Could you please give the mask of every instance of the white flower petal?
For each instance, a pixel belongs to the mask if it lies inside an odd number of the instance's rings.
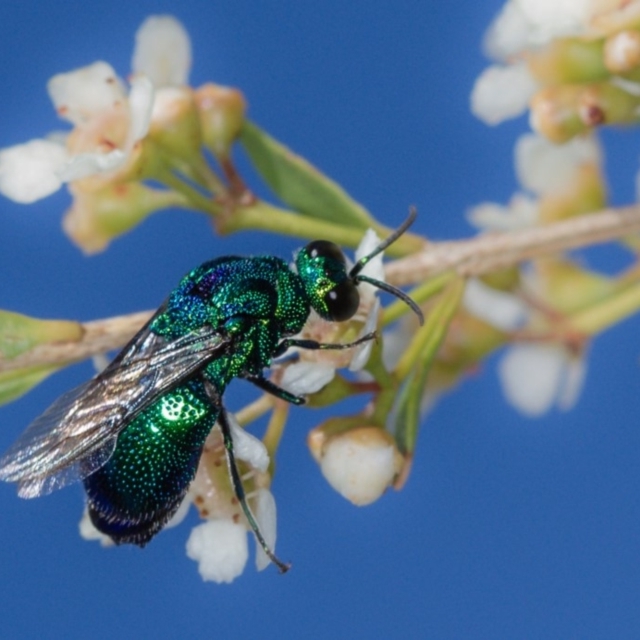
[[[50,142],[55,143],[61,146],[66,147],[69,135],[69,131],[58,130],[54,130],[45,135],[45,139]]]
[[[517,297],[511,294],[494,289],[476,278],[472,278],[467,281],[463,301],[466,308],[471,314],[483,320],[498,329],[505,331],[513,330],[521,326],[528,316],[527,306]]]
[[[594,137],[575,138],[565,144],[559,145],[550,142],[540,135],[534,134],[524,134],[517,140],[515,148],[516,172],[522,185],[533,193],[543,195],[562,191],[573,181],[576,170],[586,163],[593,163],[597,164],[601,162],[601,150]]]
[[[117,103],[122,103],[125,99],[125,90],[121,82],[110,65],[104,62],[99,61],[91,65],[70,72],[55,75],[49,81],[47,87],[50,96],[59,115],[74,124],[79,124],[86,121],[97,113],[110,109]]]
[[[356,263],[361,259],[369,254],[382,242],[374,230],[368,229],[365,233],[355,253],[355,259]],[[380,281],[384,281],[383,253],[380,253],[370,260],[361,271],[361,274]],[[358,284],[358,290],[360,295],[361,307],[371,305],[379,289],[365,282]]]
[[[353,356],[349,365],[349,370],[356,372],[362,370],[368,362],[373,346],[374,340],[368,340],[368,341],[356,347],[354,350]],[[378,318],[380,310],[380,301],[376,298],[363,327],[358,336],[359,339],[376,330],[378,322]]]
[[[558,396],[564,372],[566,361],[566,352],[562,347],[551,345],[527,344],[518,344],[509,348],[498,365],[498,374],[506,398],[512,405],[524,414],[531,417],[541,416],[551,408]]]
[[[393,439],[389,434],[375,427],[364,427],[335,436],[326,444],[320,464],[321,470],[325,478],[333,488],[348,500],[359,506],[370,504],[379,498],[393,480],[399,469],[399,459]]]
[[[520,63],[507,66],[495,65],[485,69],[475,82],[471,95],[471,110],[474,115],[487,124],[496,125],[508,119],[514,118],[525,112],[531,98],[537,89],[537,84],[524,63]]]
[[[85,508],[83,515],[79,523],[79,533],[82,538],[89,541],[99,541],[102,547],[114,546],[115,543],[111,540],[111,538],[98,530],[93,524],[91,520],[87,509]]]
[[[559,410],[567,411],[573,408],[577,402],[583,387],[586,376],[587,369],[585,357],[572,357],[568,356],[566,362],[564,373],[564,379],[559,394],[557,402]]]
[[[116,149],[107,153],[89,153],[74,155],[59,172],[60,179],[66,182],[82,179],[96,174],[105,173],[112,171],[123,165],[128,155],[122,150]]]
[[[365,233],[362,240],[355,252],[355,259],[356,263],[361,259],[373,252],[380,244],[381,240],[374,230],[368,229]],[[383,251],[369,261],[362,270],[361,273],[375,279],[384,281]]]
[[[275,500],[271,492],[267,489],[258,489],[256,500],[256,506],[254,516],[266,543],[273,553],[275,551],[277,532],[277,517]],[[272,562],[258,543],[256,545],[256,567],[259,572],[264,569]]]
[[[248,558],[248,544],[245,526],[226,519],[219,519],[209,521],[197,526],[192,530],[186,545],[186,551],[189,558],[198,562],[198,569],[203,580],[219,583],[230,583],[243,572]]]
[[[191,46],[189,37],[183,25],[175,18],[169,15],[156,15],[146,19],[136,33],[136,43],[132,61],[132,68],[135,73],[142,73],[148,76],[156,87],[187,84],[189,71],[191,66]]]
[[[514,2],[507,2],[489,27],[484,39],[484,49],[488,56],[503,61],[528,48],[530,44],[531,32],[531,26],[520,6]]]
[[[532,29],[531,40],[533,44],[540,45],[545,44],[554,38],[575,35],[580,35],[588,32],[591,19],[600,13],[619,9],[623,3],[618,0],[514,0],[524,14]]]
[[[58,173],[67,161],[68,157],[66,149],[57,143],[41,139],[35,139],[26,143],[6,148],[0,150],[0,193],[17,202],[26,204],[34,202],[51,194],[58,190],[62,183]]]
[[[481,231],[510,231],[534,226],[537,222],[539,213],[537,202],[525,194],[515,193],[507,207],[496,203],[487,202],[479,204],[467,211],[466,215],[468,222]]]
[[[251,434],[241,427],[235,418],[232,413],[227,413],[229,420],[233,442],[235,456],[261,472],[265,472],[268,468],[270,460],[267,450],[263,442]]]
[[[127,144],[127,147],[131,147],[135,142],[145,137],[149,129],[154,100],[154,87],[151,81],[145,76],[140,75],[135,77],[131,81],[131,87],[129,98],[130,121]]]
[[[335,367],[329,364],[314,362],[301,361],[289,365],[284,372],[279,386],[296,396],[316,393],[329,383],[335,377]]]

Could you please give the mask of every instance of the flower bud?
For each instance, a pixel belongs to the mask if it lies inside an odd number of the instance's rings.
[[[403,459],[392,436],[381,428],[373,426],[360,427],[332,436],[323,444],[320,456],[320,465],[322,473],[332,487],[353,504],[360,506],[370,504],[377,500],[392,483],[403,466]]]
[[[576,106],[582,88],[578,86],[555,86],[544,89],[536,94],[531,101],[531,113],[530,117],[532,129],[543,135],[553,142],[562,143],[585,131],[587,127],[581,119]]]
[[[615,289],[616,283],[610,278],[581,267],[566,259],[554,258],[549,258],[536,261],[536,285],[547,304],[563,314],[570,314],[597,303],[609,297]]]
[[[207,83],[195,91],[195,99],[200,117],[203,141],[217,157],[227,156],[230,147],[239,134],[244,120],[247,106],[243,94],[237,89],[220,86],[212,83]]]
[[[598,163],[592,164],[585,164],[576,170],[572,181],[568,183],[562,192],[542,197],[539,202],[539,220],[544,223],[556,221],[583,214],[598,211],[606,205],[606,186]]]
[[[202,142],[202,135],[199,117],[193,90],[187,87],[163,87],[156,92],[149,132],[149,138],[171,154],[189,163],[200,157],[200,149]]]
[[[68,186],[74,198],[72,205],[63,218],[63,229],[72,240],[86,253],[90,254],[104,250],[112,239],[128,231],[139,223],[147,216],[158,209],[183,203],[182,196],[172,191],[153,189],[137,182],[109,184],[104,188],[98,189],[84,188],[83,181],[79,181]]]
[[[609,73],[603,62],[603,45],[601,40],[590,41],[578,39],[561,39],[552,42],[544,48],[530,54],[527,59],[532,76],[541,83],[547,85],[556,85],[566,83],[583,83],[601,80],[607,78]]]
[[[616,74],[626,73],[640,66],[640,32],[633,30],[625,30],[611,36],[605,41],[604,56],[604,61],[607,68],[611,73]]]
[[[555,143],[565,142],[577,135],[595,127],[606,124],[624,124],[637,121],[640,98],[613,84],[605,82],[584,87],[573,85],[556,86],[547,88],[535,95],[531,103],[531,127]]]

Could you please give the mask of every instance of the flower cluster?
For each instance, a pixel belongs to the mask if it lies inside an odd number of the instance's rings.
[[[468,212],[469,222],[483,232],[516,230],[546,224],[603,209],[608,202],[603,167],[604,157],[595,129],[602,124],[636,122],[638,110],[640,55],[634,57],[632,42],[638,41],[637,25],[640,18],[640,3],[614,0],[568,0],[564,2],[509,0],[486,33],[485,49],[497,62],[482,73],[471,92],[471,110],[489,125],[520,115],[530,107],[530,123],[535,133],[521,135],[515,146],[515,170],[523,190],[513,195],[507,206],[489,202],[478,205]],[[626,274],[614,279],[593,272],[566,256],[534,261],[521,271],[494,275],[485,282],[469,281],[465,298],[465,310],[500,333],[487,338],[490,349],[510,343],[497,369],[507,400],[527,415],[538,416],[555,405],[564,410],[574,405],[585,377],[587,341],[595,331],[581,322],[580,312],[592,305],[604,304],[629,283]]]
[[[636,27],[640,21],[640,3],[636,0],[509,0],[488,30],[485,41],[486,52],[497,61],[477,79],[471,99],[473,113],[490,125],[521,114],[530,106],[532,128],[554,142],[564,142],[604,124],[638,123],[638,107],[640,103],[640,35]]]
[[[131,74],[125,83],[105,61],[52,77],[47,88],[58,115],[72,125],[71,131],[0,150],[0,193],[21,203],[35,202],[67,184],[73,200],[62,226],[85,252],[98,251],[153,212],[169,206],[189,207],[213,216],[220,231],[257,228],[356,246],[355,261],[366,263],[349,284],[358,284],[359,306],[350,321],[328,322],[312,312],[300,335],[291,337],[305,346],[359,344],[341,349],[292,349],[272,363],[271,382],[285,391],[279,398],[266,394],[228,419],[246,502],[230,477],[230,442],[216,426],[208,436],[190,491],[168,526],[179,524],[193,505],[204,521],[192,530],[186,549],[206,581],[230,582],[242,573],[248,559],[248,531],[257,533],[257,569],[267,567],[276,542],[276,507],[271,488],[275,457],[288,415],[286,393],[305,397],[310,406],[326,406],[357,394],[368,394],[362,409],[353,415],[332,417],[310,431],[307,446],[327,482],[348,501],[361,506],[375,502],[389,487],[400,488],[408,477],[422,417],[435,400],[496,351],[502,349],[497,371],[507,400],[523,413],[534,418],[555,407],[565,411],[577,401],[586,373],[586,356],[591,338],[640,307],[640,273],[637,267],[615,277],[598,274],[568,255],[556,254],[472,278],[450,269],[424,281],[410,273],[402,283],[416,285],[408,297],[385,281],[381,250],[390,246],[399,255],[423,258],[430,249],[425,239],[405,233],[413,217],[386,244],[379,241],[390,233],[336,183],[247,120],[241,92],[211,84],[190,88],[191,43],[182,25],[169,15],[148,18],[137,32]],[[472,111],[492,125],[530,109],[533,132],[520,136],[515,147],[515,166],[520,188],[506,205],[486,201],[468,211],[468,221],[483,234],[518,232],[592,213],[606,206],[608,197],[596,127],[609,122],[636,122],[640,108],[640,0],[509,0],[487,34],[486,49],[498,62],[480,76],[471,94]],[[82,340],[80,323],[38,320],[0,310],[0,365],[41,345]],[[64,363],[0,370],[0,403],[17,397]],[[287,210],[260,200],[248,189],[231,158],[232,145],[239,139],[256,170]],[[81,536],[108,546],[112,541],[94,528],[86,511],[80,523]],[[262,441],[240,428],[268,412],[270,416]],[[376,289],[394,294],[401,299],[382,309]]]
[[[108,63],[102,61],[50,78],[47,88],[56,113],[74,127],[67,133],[55,132],[45,137],[0,150],[0,193],[19,203],[32,203],[53,193],[66,183],[74,200],[63,221],[63,227],[72,240],[89,254],[104,249],[113,238],[129,230],[154,211],[173,206],[192,206],[195,198],[200,205],[214,206],[189,184],[196,184],[203,192],[220,193],[221,183],[204,159],[203,148],[208,148],[219,158],[224,158],[241,125],[246,105],[239,91],[209,84],[194,90],[187,85],[191,62],[191,44],[184,27],[172,16],[152,16],[138,30],[128,83],[122,80]],[[161,189],[146,184],[151,180],[165,184],[168,188]]]

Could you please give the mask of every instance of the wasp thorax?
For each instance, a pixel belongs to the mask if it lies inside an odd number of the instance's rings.
[[[307,244],[298,254],[296,258],[297,269],[313,308],[324,319],[332,321],[344,321],[350,319],[358,309],[359,301],[359,296],[356,284],[347,271],[346,258],[338,246],[330,241],[318,240]]]

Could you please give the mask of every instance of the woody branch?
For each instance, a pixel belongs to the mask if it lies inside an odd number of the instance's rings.
[[[389,283],[400,286],[419,283],[430,277],[446,271],[454,271],[465,277],[483,275],[536,258],[568,250],[586,247],[617,239],[640,232],[640,205],[611,209],[547,225],[509,232],[485,234],[472,239],[441,242],[428,242],[424,250],[387,264],[386,276]],[[126,343],[152,315],[150,311],[83,323],[83,337],[78,341],[40,345],[13,359],[0,359],[0,372],[44,365],[61,365],[82,360],[119,347]]]

